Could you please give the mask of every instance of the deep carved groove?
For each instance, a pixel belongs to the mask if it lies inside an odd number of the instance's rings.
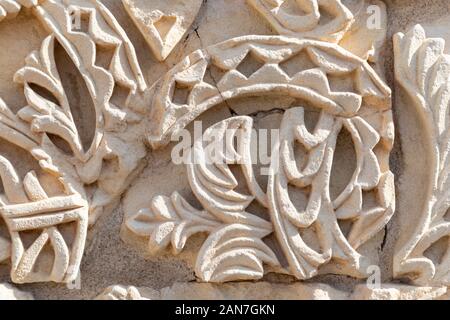
[[[55,44],[55,55],[57,63],[57,66],[63,87],[68,99],[72,115],[82,143],[83,148],[86,152],[90,147],[93,141],[96,129],[96,113],[94,104],[90,93],[81,74],[63,47],[57,42]]]
[[[336,199],[346,187],[350,181],[355,171],[356,167],[356,154],[354,146],[351,135],[345,128],[341,130],[338,136],[335,150],[330,182],[330,193],[331,199]]]

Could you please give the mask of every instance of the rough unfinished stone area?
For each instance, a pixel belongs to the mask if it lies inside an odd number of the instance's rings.
[[[0,91],[0,299],[89,299],[112,300],[206,299],[372,299],[377,300],[448,299],[450,282],[450,47],[450,3],[446,0],[5,0],[0,0],[0,41],[2,45]]]

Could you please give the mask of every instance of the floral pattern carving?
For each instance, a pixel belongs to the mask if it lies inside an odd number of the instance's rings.
[[[390,91],[367,64],[338,46],[322,42],[274,37],[253,36],[233,39],[190,55],[155,85],[149,140],[154,148],[165,147],[172,134],[177,134],[204,111],[224,101],[241,96],[284,94],[307,101],[321,112],[320,120],[313,132],[307,131],[303,118],[304,109],[300,106],[286,110],[280,129],[279,159],[274,158],[267,190],[263,190],[256,181],[250,161],[243,161],[241,165],[250,195],[235,193],[236,179],[226,167],[210,168],[198,141],[193,145],[194,165],[187,164],[188,179],[193,192],[205,211],[190,208],[191,217],[203,216],[231,224],[237,222],[255,235],[243,234],[252,244],[274,232],[288,262],[288,272],[300,279],[308,279],[318,274],[321,267],[333,264],[332,272],[364,277],[370,262],[356,250],[385,226],[392,216],[395,207],[393,176],[389,169],[388,156],[393,144],[393,129],[390,108]],[[331,169],[337,136],[343,128],[351,134],[357,156],[355,171],[347,186],[336,199],[331,199],[329,191]],[[167,209],[168,198],[158,196],[153,201],[152,210],[144,209],[126,221],[127,226],[136,233],[150,237],[151,249],[156,238],[155,224]],[[198,265],[218,265],[218,258],[214,252],[207,253],[214,233],[205,242],[197,258],[196,275],[204,281],[225,281],[246,279],[241,271],[215,268],[212,276]],[[292,75],[285,74],[281,64],[305,51],[315,66]],[[234,242],[243,255],[249,244],[232,240],[241,235],[245,230],[226,231],[238,226],[233,225],[220,229],[218,243]],[[206,136],[212,130],[223,130],[241,122],[248,132],[252,126],[252,118],[241,116],[222,121],[205,131]],[[304,212],[294,205],[287,190],[289,185],[310,191]],[[187,222],[184,214],[182,219],[170,214],[170,227],[164,229],[164,244],[168,245],[171,234],[175,254],[180,251],[171,231]],[[328,78],[338,74],[354,82],[354,91],[332,91]],[[262,64],[251,76],[240,73],[238,67],[249,54],[257,57]],[[249,214],[244,211],[252,201],[258,201],[270,214],[270,222]],[[292,149],[297,142],[307,149],[307,166],[299,172]],[[190,91],[185,104],[174,103],[171,93],[176,85],[186,87]],[[223,69],[224,76],[214,85],[204,80],[211,65]],[[307,229],[313,230],[318,239],[319,251],[307,245],[302,238],[302,232]],[[250,136],[239,136],[239,157],[245,159],[250,145]],[[262,251],[267,255],[266,259],[252,260],[258,271],[250,279],[260,278],[264,273],[257,262],[265,261],[277,267],[269,252]],[[341,220],[352,221],[352,228],[347,236],[338,225]],[[135,218],[146,220],[147,232],[139,233]],[[187,205],[175,205],[178,194],[173,194],[171,207],[178,211]],[[376,204],[367,204],[365,198],[366,193],[374,193]],[[211,232],[205,224],[199,231]]]
[[[369,123],[359,116],[350,119],[333,117],[323,111],[314,130],[310,133],[305,126],[303,108],[288,110],[282,122],[279,147],[280,167],[277,171],[273,170],[269,180],[268,193],[271,215],[278,237],[294,274],[301,279],[309,278],[317,274],[319,267],[333,259],[344,265],[342,269],[347,273],[357,277],[365,274],[369,263],[357,252],[358,248],[383,228],[392,217],[395,201],[393,194],[394,178],[390,171],[383,171],[374,149],[379,142],[386,143],[387,148],[385,152],[389,150],[391,142],[388,137],[380,135]],[[338,133],[345,128],[351,134],[357,156],[355,169],[352,178],[342,192],[333,200],[330,196],[330,186],[331,172]],[[310,188],[309,198],[304,209],[299,210],[293,202],[288,188],[289,184],[301,189]],[[308,152],[306,164],[303,170],[298,170],[293,149],[296,143],[302,144]],[[306,230],[311,228],[315,229],[320,246],[320,253],[305,242],[299,230]],[[363,192],[375,191],[377,200],[377,204],[368,207],[363,198]],[[338,221],[347,220],[354,222],[347,236],[341,231]],[[383,122],[387,119],[379,119]]]
[[[444,218],[450,206],[448,189],[449,183],[449,169],[448,145],[450,141],[449,117],[448,112],[450,99],[449,88],[449,74],[450,56],[444,53],[445,41],[439,38],[427,38],[423,26],[417,25],[406,34],[399,33],[394,37],[395,51],[395,65],[396,79],[412,100],[416,111],[419,115],[424,128],[423,133],[428,141],[430,150],[427,155],[430,165],[428,179],[429,184],[426,188],[426,197],[420,222],[408,241],[396,253],[394,259],[394,271],[397,277],[409,276],[417,283],[423,285],[435,284],[448,286],[450,282],[450,247],[447,242],[443,256],[440,263],[436,264],[430,259],[424,256],[425,251],[440,239],[444,239],[450,235],[450,223]]]
[[[362,0],[352,4],[338,0],[246,0],[249,4],[261,14],[280,35],[290,36],[298,38],[305,38],[316,39],[333,43],[337,43],[351,52],[366,60],[374,62],[378,60],[379,52],[386,38],[387,24],[387,15],[385,2],[377,0]]]
[[[112,205],[126,188],[146,153],[144,143],[136,138],[135,126],[140,123],[142,110],[134,108],[130,101],[131,97],[147,89],[133,46],[125,33],[109,10],[98,1],[83,1],[50,0],[41,2],[33,1],[19,1],[14,3],[31,9],[50,33],[39,50],[31,53],[26,59],[25,66],[16,73],[14,80],[23,85],[27,104],[15,114],[3,103],[0,117],[2,138],[27,151],[34,157],[42,171],[54,178],[53,185],[46,178],[43,182],[33,170],[21,179],[8,159],[1,158],[1,177],[6,189],[6,199],[0,207],[1,214],[8,228],[10,240],[2,239],[1,260],[11,259],[11,275],[13,282],[24,283],[44,281],[69,282],[77,278],[89,225],[93,225],[106,207]],[[86,86],[94,107],[96,128],[90,146],[84,146],[58,70],[55,54],[56,44],[60,45],[77,69]],[[114,90],[119,87],[129,93],[125,105],[115,105],[112,101]],[[107,67],[98,65],[96,59],[100,49],[111,50],[111,59]],[[72,20],[74,12],[89,26],[84,30]],[[53,141],[54,135],[71,147],[68,153]],[[60,194],[47,193],[47,188],[61,183]],[[12,10],[14,1],[5,1],[0,4]],[[30,243],[30,234],[37,232],[41,234]],[[87,186],[95,185],[94,191],[88,191]],[[54,263],[49,268],[48,263],[52,258]],[[52,253],[48,251],[49,246],[54,249]]]
[[[295,1],[307,15],[291,17],[282,1],[250,1],[275,27],[282,36],[243,36],[197,51],[185,58],[153,86],[147,87],[133,45],[112,13],[99,0],[46,0],[42,1],[0,0],[0,19],[16,15],[22,6],[31,9],[49,33],[38,50],[31,53],[13,79],[23,86],[27,105],[14,114],[4,103],[0,104],[0,137],[29,153],[38,164],[39,172],[30,169],[22,178],[8,158],[0,157],[0,172],[6,195],[0,205],[0,215],[6,221],[10,239],[0,238],[0,261],[11,259],[11,279],[18,283],[46,281],[71,282],[77,277],[88,230],[103,212],[117,201],[139,169],[147,152],[141,129],[147,124],[147,142],[154,149],[167,147],[172,134],[178,133],[205,111],[231,98],[281,94],[308,102],[320,112],[320,120],[312,132],[305,128],[302,104],[286,110],[280,129],[282,134],[267,188],[262,188],[257,182],[252,166],[239,160],[249,158],[252,123],[252,117],[240,116],[226,119],[206,130],[203,138],[215,131],[235,130],[237,147],[229,146],[237,159],[223,158],[224,164],[211,164],[201,140],[195,141],[192,155],[196,161],[186,167],[191,190],[203,208],[196,208],[175,191],[170,197],[159,195],[154,198],[150,208],[141,210],[125,220],[125,224],[133,232],[148,239],[148,249],[153,255],[170,245],[175,254],[181,253],[192,234],[206,233],[207,237],[198,253],[194,272],[204,282],[218,282],[260,279],[265,275],[265,264],[304,280],[328,271],[365,278],[369,261],[358,249],[386,225],[394,211],[393,176],[389,169],[388,156],[393,144],[390,91],[367,62],[367,49],[361,52],[362,60],[337,44],[354,25],[354,14],[338,0]],[[95,113],[95,131],[88,147],[84,143],[57,65],[55,46],[60,46],[77,69],[88,91]],[[335,199],[331,198],[329,185],[337,136],[342,129],[350,132],[357,156],[355,172],[343,192]],[[159,60],[164,60],[188,28],[201,6],[201,1],[191,1],[195,4],[186,14],[186,21],[172,29],[164,14],[157,12],[153,25],[164,19],[163,29],[174,34],[170,41],[165,41],[160,31],[158,39],[152,38],[153,50]],[[290,74],[282,65],[303,53],[313,66]],[[297,143],[307,149],[307,166],[299,171],[292,150]],[[305,209],[298,208],[291,200],[288,187],[308,193]],[[281,266],[279,258],[265,240],[274,233],[288,266]],[[240,164],[248,193],[243,193],[229,166]],[[251,74],[244,74],[239,68],[248,57],[256,59],[261,66]],[[174,101],[173,91],[180,86],[190,92],[185,102]],[[223,77],[212,83],[206,79],[211,67],[223,70]],[[115,89],[123,89],[127,94],[126,101],[119,105],[112,102]],[[315,246],[307,245],[302,236],[304,230],[312,231],[318,238]],[[353,89],[335,89],[331,77],[344,78]],[[101,50],[109,51],[112,56],[105,67],[96,63]],[[255,201],[268,212],[268,219],[259,216],[249,208]],[[321,9],[333,13],[332,21],[322,24]],[[350,221],[352,226],[346,235],[340,227],[339,221]],[[72,22],[74,12],[86,24],[84,29]],[[69,153],[54,142],[55,136],[69,146]],[[375,193],[375,203],[365,204],[366,193]]]
[[[39,18],[47,23],[47,27],[54,32],[44,42],[40,52],[34,52],[27,58],[27,66],[17,72],[15,80],[25,85],[25,95],[29,105],[19,112],[19,116],[30,124],[33,131],[57,135],[67,142],[75,155],[70,159],[76,167],[79,178],[86,184],[97,182],[99,188],[94,195],[90,206],[91,222],[95,222],[105,206],[119,196],[128,183],[128,179],[145,155],[145,149],[142,144],[133,142],[134,137],[123,134],[123,125],[129,126],[140,122],[139,113],[134,112],[129,105],[117,106],[110,101],[115,87],[120,86],[129,91],[129,97],[146,89],[146,84],[139,66],[133,46],[110,12],[98,1],[65,4],[59,1],[46,1],[34,9]],[[54,54],[55,40],[59,43],[78,67],[88,89],[95,108],[96,120],[96,129],[92,144],[87,150],[83,150],[78,133],[71,115],[69,105],[56,69]],[[108,70],[95,64],[98,47],[113,48],[113,53]],[[89,26],[87,33],[74,29],[70,15],[75,11],[87,17]],[[115,183],[112,187],[103,168],[104,162],[117,159],[118,166],[115,170]],[[31,89],[29,84],[35,84],[51,93],[59,102],[59,106],[54,106],[51,101],[44,99]],[[139,152],[127,153],[130,146],[134,147]]]
[[[390,90],[379,78],[367,62],[361,60],[337,46],[329,43],[272,36],[247,36],[230,40],[203,50],[196,51],[181,62],[158,82],[157,91],[154,96],[150,118],[153,120],[149,128],[149,141],[155,148],[166,145],[171,135],[176,133],[206,110],[224,101],[241,95],[268,94],[272,92],[285,93],[296,98],[310,100],[321,108],[334,115],[353,116],[359,112],[363,101],[362,96],[365,97],[365,108],[378,112],[390,110]],[[301,70],[292,76],[285,73],[281,65],[305,51],[315,67],[307,70]],[[335,75],[349,74],[358,92],[332,92],[327,78],[328,74]],[[248,77],[236,70],[249,54],[255,57],[263,63],[257,71]],[[210,66],[215,66],[224,71],[223,77],[214,86],[203,80]],[[173,89],[178,84],[190,90],[186,103],[178,104],[172,101]]]

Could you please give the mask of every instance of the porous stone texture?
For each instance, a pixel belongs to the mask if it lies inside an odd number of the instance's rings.
[[[102,300],[181,299],[351,299],[384,300],[447,299],[450,280],[450,241],[448,181],[450,77],[450,4],[445,0],[151,0],[11,0],[0,3],[0,42],[3,48],[0,58],[0,175],[2,183],[0,209],[0,299],[98,299]],[[270,153],[255,158],[254,147],[261,153],[264,146],[251,132],[268,132]],[[227,146],[228,153],[211,154],[205,141]],[[173,160],[182,152],[190,162],[178,163]]]

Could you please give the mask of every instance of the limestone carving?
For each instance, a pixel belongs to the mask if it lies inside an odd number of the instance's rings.
[[[306,279],[316,275],[320,266],[333,260],[338,264],[342,264],[340,271],[357,277],[364,276],[370,263],[357,252],[358,248],[383,228],[392,216],[394,207],[394,176],[387,168],[382,168],[392,145],[392,134],[385,126],[389,126],[390,116],[382,113],[375,121],[382,131],[378,133],[374,127],[360,116],[333,119],[330,115],[323,111],[313,132],[309,132],[305,127],[303,109],[289,109],[282,123],[279,149],[280,167],[269,179],[268,194],[271,217],[277,236],[291,267],[291,272],[300,279]],[[348,130],[352,136],[357,156],[357,164],[352,178],[341,194],[334,199],[330,198],[330,183],[334,152],[338,135],[341,130]],[[301,189],[310,188],[309,198],[305,207],[300,209],[294,204],[288,188],[289,184]],[[299,172],[294,153],[295,143],[301,143],[308,151],[307,165]],[[302,238],[302,231],[312,227],[316,232],[320,250],[308,245]],[[346,237],[338,224],[340,220],[353,220],[353,226]],[[368,206],[363,196],[368,192],[375,192],[376,203]],[[381,149],[377,157],[375,147],[381,142]]]
[[[24,84],[28,106],[19,111],[19,117],[29,123],[34,132],[53,134],[64,140],[70,146],[70,160],[73,164],[81,181],[85,184],[97,183],[98,187],[92,197],[90,208],[92,223],[102,211],[103,207],[111,203],[126,187],[129,177],[138,166],[140,161],[145,155],[145,149],[143,145],[135,141],[135,134],[127,132],[132,131],[132,126],[140,121],[139,113],[132,110],[127,101],[119,107],[110,101],[116,89],[122,88],[130,95],[146,89],[146,84],[141,72],[132,44],[110,12],[98,1],[73,2],[69,5],[56,1],[46,1],[34,9],[37,15],[53,33],[44,42],[40,52],[33,52],[27,59],[27,65],[16,74],[15,81]],[[96,121],[96,131],[84,147],[76,128],[64,90],[58,75],[53,53],[55,42],[62,46],[78,69],[86,84],[94,106]],[[89,29],[84,32],[77,30],[70,17],[75,11],[87,20]],[[111,59],[105,67],[97,65],[96,56],[100,48],[106,48],[112,52]],[[29,85],[34,84],[49,91],[59,103],[57,104],[38,95]],[[117,164],[115,168],[105,169],[107,167],[113,162]],[[131,147],[135,148],[136,152],[126,152]],[[114,178],[114,185],[108,182]]]
[[[131,286],[127,287],[119,285],[108,287],[105,291],[95,298],[95,300],[153,300],[160,295],[155,291],[150,289],[144,288],[139,289],[135,287]]]
[[[8,252],[11,259],[11,277],[13,281],[19,283],[43,281],[53,281],[57,282],[70,281],[77,277],[85,243],[88,224],[88,212],[87,203],[77,185],[70,176],[65,175],[52,160],[50,154],[54,151],[47,147],[48,140],[35,134],[2,102],[0,120],[0,137],[13,144],[28,151],[39,163],[42,170],[39,177],[35,171],[29,171],[23,179],[19,176],[11,162],[6,158],[0,156],[0,174],[5,190],[5,196],[1,202],[0,213],[8,228],[11,242]],[[65,227],[65,232],[72,233],[72,241],[68,244],[61,233],[61,229]],[[27,245],[33,233],[37,234],[37,238]],[[50,250],[43,250],[50,244]]]
[[[8,284],[0,284],[0,300],[4,301],[5,300],[34,300],[34,298],[32,294],[22,291]]]
[[[254,198],[259,196],[265,202],[264,195],[255,181],[250,166],[244,166],[249,187],[254,193],[251,197],[234,191],[237,183],[228,166],[224,164],[211,165],[207,154],[203,149],[203,140],[199,139],[194,144],[194,151],[191,156],[197,158],[188,165],[188,172],[192,189],[201,203],[205,207],[205,211],[199,211],[190,205],[175,192],[170,198],[160,196],[153,199],[151,210],[143,209],[127,221],[128,227],[139,235],[149,237],[149,251],[154,254],[170,243],[175,254],[179,253],[183,248],[189,236],[201,232],[206,232],[210,234],[197,255],[196,274],[205,281],[220,282],[231,280],[248,280],[261,278],[264,274],[263,262],[276,266],[278,262],[273,251],[261,240],[273,231],[270,223],[245,211]],[[206,137],[215,129],[219,129],[225,139],[225,131],[229,129],[243,129],[238,134],[238,145],[237,150],[232,150],[242,158],[249,149],[249,142],[252,123],[251,118],[245,117],[237,117],[224,120],[205,132]]]
[[[295,1],[281,0],[246,0],[257,10],[261,13],[280,34],[294,36],[300,38],[313,38],[325,41],[336,42],[342,38],[353,22],[353,13],[339,0],[299,0]],[[324,12],[328,12],[333,16],[327,23],[320,23],[325,20],[323,16]],[[305,14],[298,14],[299,11]]]
[[[339,45],[343,47],[358,56],[373,63],[379,62],[381,52],[386,41],[387,29],[387,11],[385,3],[379,0],[366,0],[359,2],[361,4],[357,8],[352,10],[354,17],[354,21],[349,29],[339,41]]]
[[[164,61],[182,38],[195,19],[204,0],[160,0],[156,1],[140,0],[122,0],[123,4],[133,20],[142,33],[156,57],[160,61]]]
[[[440,38],[428,38],[422,26],[417,25],[406,34],[399,33],[394,37],[395,51],[395,70],[397,80],[411,99],[415,111],[419,114],[423,131],[428,144],[428,153],[425,155],[429,161],[428,174],[428,185],[423,187],[426,196],[421,218],[409,240],[397,251],[394,260],[394,271],[397,277],[409,276],[418,284],[431,284],[450,285],[450,247],[447,239],[450,234],[450,223],[446,217],[450,204],[449,189],[449,157],[448,157],[450,137],[448,108],[450,99],[449,86],[449,70],[450,56],[444,53],[445,41]],[[445,242],[445,250],[440,260],[436,263],[425,256],[425,251],[442,238]]]
[[[111,205],[125,189],[146,152],[133,127],[138,125],[142,116],[131,108],[128,97],[123,105],[115,105],[111,98],[120,87],[129,96],[146,90],[146,84],[139,67],[133,46],[111,13],[99,1],[67,1],[53,0],[40,2],[21,1],[17,3],[33,8],[33,12],[44,25],[50,34],[43,42],[40,50],[30,53],[23,68],[16,73],[14,80],[23,86],[27,104],[15,115],[2,101],[0,121],[0,137],[30,153],[36,159],[41,171],[54,178],[52,182],[31,170],[23,179],[16,172],[12,163],[6,158],[1,158],[1,176],[6,196],[1,205],[0,212],[8,228],[11,240],[1,239],[0,260],[11,259],[11,277],[14,282],[21,283],[46,281],[71,282],[77,277],[84,250],[88,225],[94,223],[106,206]],[[60,75],[55,57],[55,49],[57,45],[63,48],[84,81],[94,108],[95,120],[95,131],[88,141],[79,130]],[[98,65],[100,49],[112,51],[111,58],[106,65]],[[38,233],[38,237],[29,243],[30,233]],[[82,22],[87,22],[87,28],[83,31]],[[1,5],[12,4],[8,0]],[[49,244],[53,251],[46,250]],[[68,239],[66,233],[73,233]],[[62,185],[54,190],[58,183]]]
[[[221,159],[226,165],[210,166],[200,141],[195,142],[192,151],[194,163],[186,166],[191,189],[205,211],[199,211],[188,204],[175,193],[169,198],[159,196],[154,199],[150,209],[143,209],[126,220],[127,227],[139,235],[149,237],[149,251],[153,253],[171,243],[175,253],[179,253],[189,235],[199,232],[211,233],[197,256],[196,273],[201,280],[216,282],[245,279],[257,279],[263,276],[262,261],[276,267],[279,263],[274,255],[261,239],[274,232],[289,264],[288,272],[300,279],[307,279],[317,275],[321,266],[336,264],[332,271],[364,278],[369,261],[356,250],[386,225],[393,213],[394,201],[393,174],[389,171],[388,158],[393,142],[393,128],[390,107],[390,91],[366,62],[335,45],[323,42],[271,36],[249,36],[231,40],[192,54],[169,72],[155,87],[149,131],[149,142],[155,149],[167,145],[172,134],[177,134],[203,112],[224,101],[241,96],[284,94],[306,101],[322,114],[314,130],[308,132],[303,121],[303,109],[301,104],[286,111],[280,128],[279,159],[274,158],[267,190],[263,190],[256,181],[248,156],[251,136],[252,119],[244,116],[227,119],[208,129],[204,135],[208,136],[211,131],[224,133],[227,128],[237,130],[237,147],[233,153],[242,161],[241,166],[250,195],[236,192],[237,182],[227,166],[237,159]],[[354,173],[346,188],[334,199],[330,198],[329,186],[335,146],[338,134],[343,128],[351,134],[357,156]],[[314,65],[290,75],[283,70],[283,63],[304,52]],[[306,208],[300,209],[294,205],[287,190],[287,185],[306,190],[308,198]],[[352,82],[354,90],[332,91],[328,78],[333,75],[338,75]],[[307,165],[300,172],[293,156],[293,147],[297,142],[307,149]],[[257,201],[270,212],[270,222],[245,211],[252,201]],[[239,70],[249,56],[259,60],[261,66],[252,74],[243,74]],[[212,66],[222,69],[224,76],[216,82],[208,81],[208,70]],[[318,239],[312,248],[302,240],[303,230],[312,230]],[[189,93],[185,102],[174,102],[173,96],[178,87],[188,88]],[[338,224],[340,220],[351,220],[354,225],[346,237]],[[375,204],[364,203],[368,194],[373,194],[376,199]]]
[[[216,299],[356,299],[373,300],[449,299],[450,273],[450,128],[450,38],[448,10],[441,9],[443,1],[331,0],[0,0],[0,42],[3,46],[0,79],[0,275],[0,299],[95,298],[101,300]],[[182,147],[182,160],[180,165],[173,157]],[[399,89],[391,92],[392,75]],[[392,51],[387,34],[394,34]],[[105,284],[123,283],[104,289]],[[394,146],[395,131],[399,138]]]
[[[379,50],[386,38],[387,22],[386,5],[380,0],[366,0],[358,1],[353,4],[339,0],[248,0],[246,1],[263,16],[280,35],[293,36],[299,38],[311,38],[339,44],[348,50],[366,60],[374,61],[378,59]]]

